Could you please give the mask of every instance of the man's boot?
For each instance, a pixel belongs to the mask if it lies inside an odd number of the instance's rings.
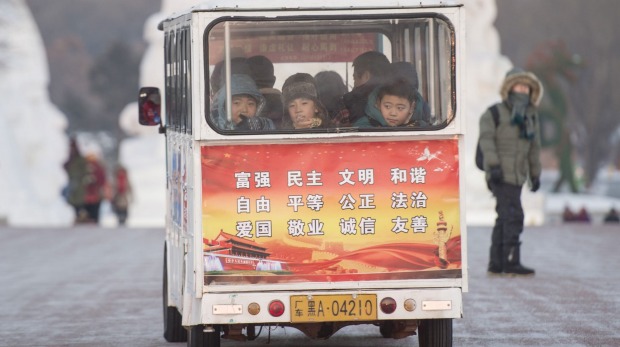
[[[490,248],[490,259],[487,271],[489,275],[499,275],[503,273],[502,264],[502,246],[492,245]]]
[[[503,272],[510,275],[534,275],[535,271],[520,264],[520,247],[521,243],[520,242],[515,245],[511,245],[504,247],[503,262]]]

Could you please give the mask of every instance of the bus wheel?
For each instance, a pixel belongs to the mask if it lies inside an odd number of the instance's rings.
[[[189,329],[187,344],[188,347],[220,347],[220,338],[221,330],[220,326],[213,326],[213,331],[205,332],[205,325],[197,325],[195,326],[191,326]]]
[[[429,319],[427,320],[421,320],[418,329],[418,338],[420,347],[452,347],[453,334],[452,329],[452,319]]]
[[[164,328],[164,338],[169,342],[183,342],[187,341],[187,331],[182,325],[182,317],[176,307],[168,307],[168,294],[167,271],[167,250],[165,245],[164,247],[163,281],[163,306]]]
[[[393,337],[394,327],[394,323],[395,322],[387,320],[389,321],[383,321],[379,323],[380,332],[382,337],[387,338],[391,338]]]

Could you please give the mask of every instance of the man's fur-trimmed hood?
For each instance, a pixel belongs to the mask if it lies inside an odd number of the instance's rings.
[[[523,83],[530,86],[530,100],[531,104],[537,107],[542,99],[544,90],[542,84],[538,78],[532,73],[519,68],[513,68],[507,73],[500,90],[502,100],[508,100],[508,95],[513,86],[518,83]]]

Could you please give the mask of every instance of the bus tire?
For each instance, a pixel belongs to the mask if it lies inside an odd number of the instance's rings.
[[[168,342],[183,342],[187,341],[187,331],[182,325],[182,317],[176,307],[168,306],[168,294],[167,271],[167,250],[165,244],[164,249],[163,279],[163,303],[164,337]]]
[[[220,347],[220,340],[221,330],[220,326],[213,326],[213,332],[204,332],[205,326],[203,325],[197,325],[189,327],[189,331],[187,343],[187,347]]]
[[[379,323],[380,333],[382,337],[387,338],[391,338],[393,337],[394,327],[394,322],[389,320],[387,320]]]
[[[429,319],[425,320],[421,320],[418,329],[418,338],[420,347],[452,347],[453,336],[452,319]]]

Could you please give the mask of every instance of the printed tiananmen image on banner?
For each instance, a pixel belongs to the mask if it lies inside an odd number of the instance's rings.
[[[208,146],[201,147],[202,191],[202,217],[205,283],[260,282],[264,283],[378,280],[422,278],[460,278],[461,272],[458,139],[447,140],[263,145]]]

